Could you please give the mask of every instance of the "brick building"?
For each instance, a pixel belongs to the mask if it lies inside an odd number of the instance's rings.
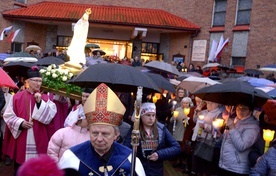
[[[33,41],[37,43],[45,50],[55,46],[66,47],[73,34],[72,29],[72,23],[77,21],[82,15],[84,11],[79,9],[77,13],[75,8],[83,5],[87,5],[93,3],[91,6],[102,10],[101,13],[112,15],[114,9],[121,9],[127,16],[104,16],[118,21],[112,22],[98,20],[90,18],[90,25],[88,37],[88,42],[99,44],[111,54],[115,54],[121,57],[125,55],[132,57],[137,54],[146,59],[157,59],[161,58],[168,62],[174,59],[173,56],[179,54],[184,58],[186,63],[194,63],[194,65],[203,65],[207,62],[212,41],[219,41],[220,37],[229,38],[229,44],[222,52],[220,63],[230,65],[241,65],[247,68],[257,68],[264,65],[276,63],[276,36],[274,35],[276,30],[276,12],[275,14],[276,4],[274,1],[262,0],[255,1],[251,0],[208,0],[204,1],[196,0],[152,0],[148,1],[142,0],[119,1],[101,0],[96,0],[92,1],[86,0],[58,0],[49,2],[38,0],[8,0],[5,4],[1,5],[0,9],[2,13],[0,27],[1,32],[6,27],[12,25],[14,29],[22,29],[15,40],[12,44],[0,40],[0,52],[4,52],[11,48],[14,50],[22,50],[26,47],[28,43]],[[203,42],[200,46],[200,53],[196,53],[192,46],[199,41]],[[48,12],[53,10],[55,17],[47,19]],[[46,3],[50,3],[51,10],[47,9]],[[131,15],[131,10],[136,10],[135,14]],[[126,17],[133,16],[130,22]],[[196,54],[201,54],[200,57],[192,57]],[[146,28],[146,35],[142,34]],[[140,23],[135,23],[136,18]],[[109,8],[109,13],[105,10]],[[59,10],[56,9],[58,5]]]

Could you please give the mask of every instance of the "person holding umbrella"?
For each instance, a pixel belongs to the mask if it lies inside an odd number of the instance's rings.
[[[259,122],[256,119],[252,114],[254,107],[251,103],[245,102],[236,104],[236,116],[234,120],[227,120],[226,126],[225,130],[223,134],[223,139],[220,153],[219,166],[219,176],[223,176],[227,175],[232,176],[244,176],[249,175],[250,168],[249,159],[248,155],[252,148],[254,144],[258,139],[260,132]]]

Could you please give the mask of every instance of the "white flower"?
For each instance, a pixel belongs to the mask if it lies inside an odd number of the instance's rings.
[[[57,74],[53,73],[52,76],[53,78],[57,78],[59,76]]]
[[[62,70],[58,70],[61,76],[62,75],[64,74],[64,71]]]
[[[54,69],[53,69],[49,72],[54,73],[57,71]]]
[[[70,72],[68,76],[70,79],[73,75],[73,73]]]
[[[68,69],[65,69],[64,72],[65,75],[68,75],[69,71]]]
[[[46,74],[47,76],[51,75],[50,71],[47,71]]]
[[[50,64],[47,68],[47,71],[51,71],[52,70],[52,66]]]
[[[43,74],[44,73],[47,71],[45,69],[41,69],[39,72]]]
[[[62,81],[67,81],[67,77],[65,76],[63,76],[62,79]]]
[[[53,69],[57,68],[58,67],[54,64],[51,64],[51,65]]]

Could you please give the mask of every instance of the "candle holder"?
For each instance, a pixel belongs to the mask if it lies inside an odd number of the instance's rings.
[[[190,108],[184,108],[184,113],[187,117],[187,118],[183,120],[184,126],[185,128],[187,126],[189,118],[188,115],[190,112]]]
[[[216,138],[217,137],[217,133],[220,128],[222,127],[224,120],[222,119],[215,119],[212,123],[214,130],[214,134],[213,138]]]
[[[198,131],[198,135],[201,136],[202,132],[203,129],[200,127],[201,126],[199,125],[204,123],[204,115],[199,115],[198,118],[199,127]]]
[[[263,137],[265,141],[265,147],[264,152],[266,152],[268,150],[270,143],[274,138],[275,131],[274,130],[264,129],[263,130]]]
[[[174,122],[173,125],[173,132],[175,131],[176,121],[177,116],[178,118],[179,112],[180,111],[173,111]]]

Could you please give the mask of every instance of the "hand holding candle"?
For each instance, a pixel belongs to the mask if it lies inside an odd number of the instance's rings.
[[[179,113],[179,111],[173,111],[174,122],[173,125],[173,131],[175,131],[176,123],[176,118],[178,117]]]
[[[157,102],[157,98],[158,97],[154,96],[152,98],[153,103],[156,103]]]
[[[204,122],[204,115],[199,115],[198,118],[199,127],[198,132],[199,137],[200,136],[202,132],[202,127],[201,126]]]

